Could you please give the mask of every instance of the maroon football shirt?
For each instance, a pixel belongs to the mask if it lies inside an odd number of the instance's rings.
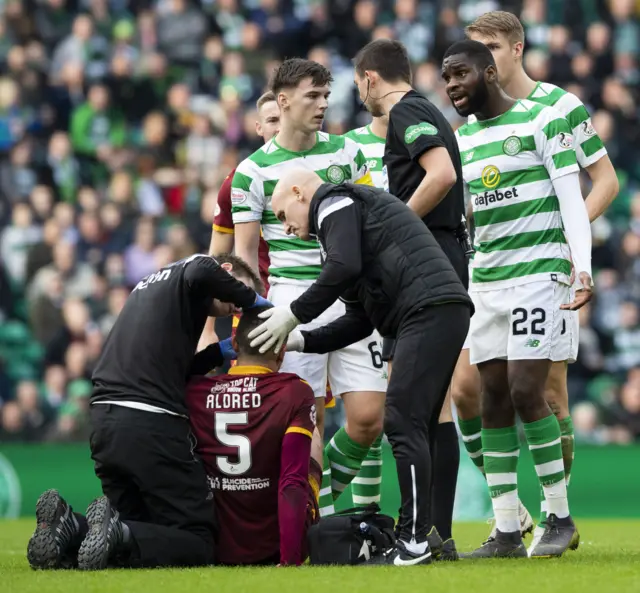
[[[191,422],[197,441],[197,450],[204,462],[210,485],[214,492],[219,529],[217,560],[224,564],[246,564],[263,562],[280,556],[280,533],[278,509],[278,500],[284,438],[287,433],[305,437],[309,449],[315,422],[314,394],[309,385],[294,374],[273,372],[263,367],[236,366],[226,375],[193,378],[188,387],[187,400]],[[309,462],[307,453],[305,473]]]

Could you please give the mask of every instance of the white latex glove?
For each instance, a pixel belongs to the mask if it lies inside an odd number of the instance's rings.
[[[289,335],[286,344],[286,350],[292,352],[303,352],[304,350],[305,341],[301,331],[297,329],[293,329]]]
[[[281,349],[289,334],[299,323],[298,319],[294,316],[289,306],[284,307],[274,307],[267,310],[258,316],[266,321],[247,335],[251,340],[251,347],[256,347],[260,346],[259,351],[262,353],[272,350],[277,354]]]

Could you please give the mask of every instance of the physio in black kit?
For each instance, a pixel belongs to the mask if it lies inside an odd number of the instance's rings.
[[[249,335],[253,346],[261,345],[261,351],[281,348],[288,336],[287,349],[316,353],[335,351],[366,337],[376,328],[383,337],[396,339],[397,362],[387,390],[384,430],[392,446],[397,466],[402,501],[398,527],[397,547],[384,558],[385,562],[399,566],[430,563],[431,559],[427,536],[432,523],[430,493],[432,472],[429,433],[437,421],[458,356],[466,336],[473,305],[457,274],[435,239],[419,218],[399,200],[381,189],[351,184],[326,184],[313,172],[298,169],[286,173],[275,188],[272,199],[273,212],[284,224],[287,233],[304,240],[315,234],[320,244],[323,266],[321,274],[311,287],[288,307],[276,307],[260,315],[267,320]],[[339,298],[345,302],[346,314],[330,324],[309,332],[295,330],[298,324],[311,322]]]
[[[186,383],[191,374],[204,374],[235,355],[229,341],[213,344],[196,354],[197,344],[208,316],[226,316],[238,310],[269,303],[248,286],[260,285],[250,267],[237,258],[228,257],[226,266],[210,256],[195,255],[162,268],[139,282],[130,295],[107,339],[94,372],[90,412],[92,427],[90,446],[96,473],[101,482],[104,495],[91,504],[85,517],[74,513],[57,491],[48,491],[39,499],[36,511],[38,526],[29,543],[28,558],[33,568],[72,566],[87,570],[101,569],[111,565],[141,567],[205,565],[214,563],[215,524],[213,495],[209,490],[203,464],[193,454],[195,443],[191,433],[185,401]]]

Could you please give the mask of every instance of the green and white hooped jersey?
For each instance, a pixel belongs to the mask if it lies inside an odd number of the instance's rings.
[[[319,275],[321,270],[321,259],[318,241],[304,241],[286,234],[282,223],[276,218],[271,205],[271,198],[277,182],[287,170],[297,167],[314,171],[326,182],[338,184],[346,182],[371,184],[371,179],[367,172],[366,159],[356,143],[341,136],[318,132],[316,143],[313,148],[305,152],[295,153],[280,147],[274,138],[239,164],[234,175],[231,191],[232,213],[234,225],[260,220],[263,236],[268,245],[270,262],[270,284],[282,283],[310,285]]]
[[[456,131],[461,156],[464,180],[468,186],[474,214],[475,230],[472,282],[474,290],[493,290],[545,279],[569,284],[571,269],[570,252],[564,233],[559,204],[552,181],[567,174],[578,172],[574,142],[568,122],[556,109],[526,100],[516,102],[512,108],[500,116],[489,120],[468,122]]]
[[[592,125],[590,116],[586,108],[577,96],[552,84],[542,82],[538,82],[536,86],[526,99],[540,104],[553,107],[562,113],[567,120],[572,131],[574,138],[577,161],[581,168],[586,168],[606,156],[607,152],[601,140]]]
[[[374,186],[389,191],[388,178],[386,168],[383,163],[386,140],[374,134],[371,130],[370,124],[347,132],[344,136],[351,139],[358,144],[366,160],[368,169]]]

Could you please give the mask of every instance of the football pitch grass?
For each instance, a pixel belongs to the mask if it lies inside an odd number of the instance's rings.
[[[595,520],[577,520],[583,541],[577,553],[568,551],[561,559],[466,561],[411,567],[326,567],[276,568],[214,568],[135,570],[113,570],[90,573],[75,571],[31,571],[25,556],[27,542],[34,527],[33,520],[22,520],[0,522],[0,591],[10,593],[162,593],[166,592],[265,593],[355,593],[413,593],[422,591],[450,593],[538,593],[542,592],[577,593],[603,592],[622,593],[640,593],[640,520],[599,521]],[[488,534],[488,525],[479,523],[459,523],[454,526],[459,549],[468,550],[480,543]]]

